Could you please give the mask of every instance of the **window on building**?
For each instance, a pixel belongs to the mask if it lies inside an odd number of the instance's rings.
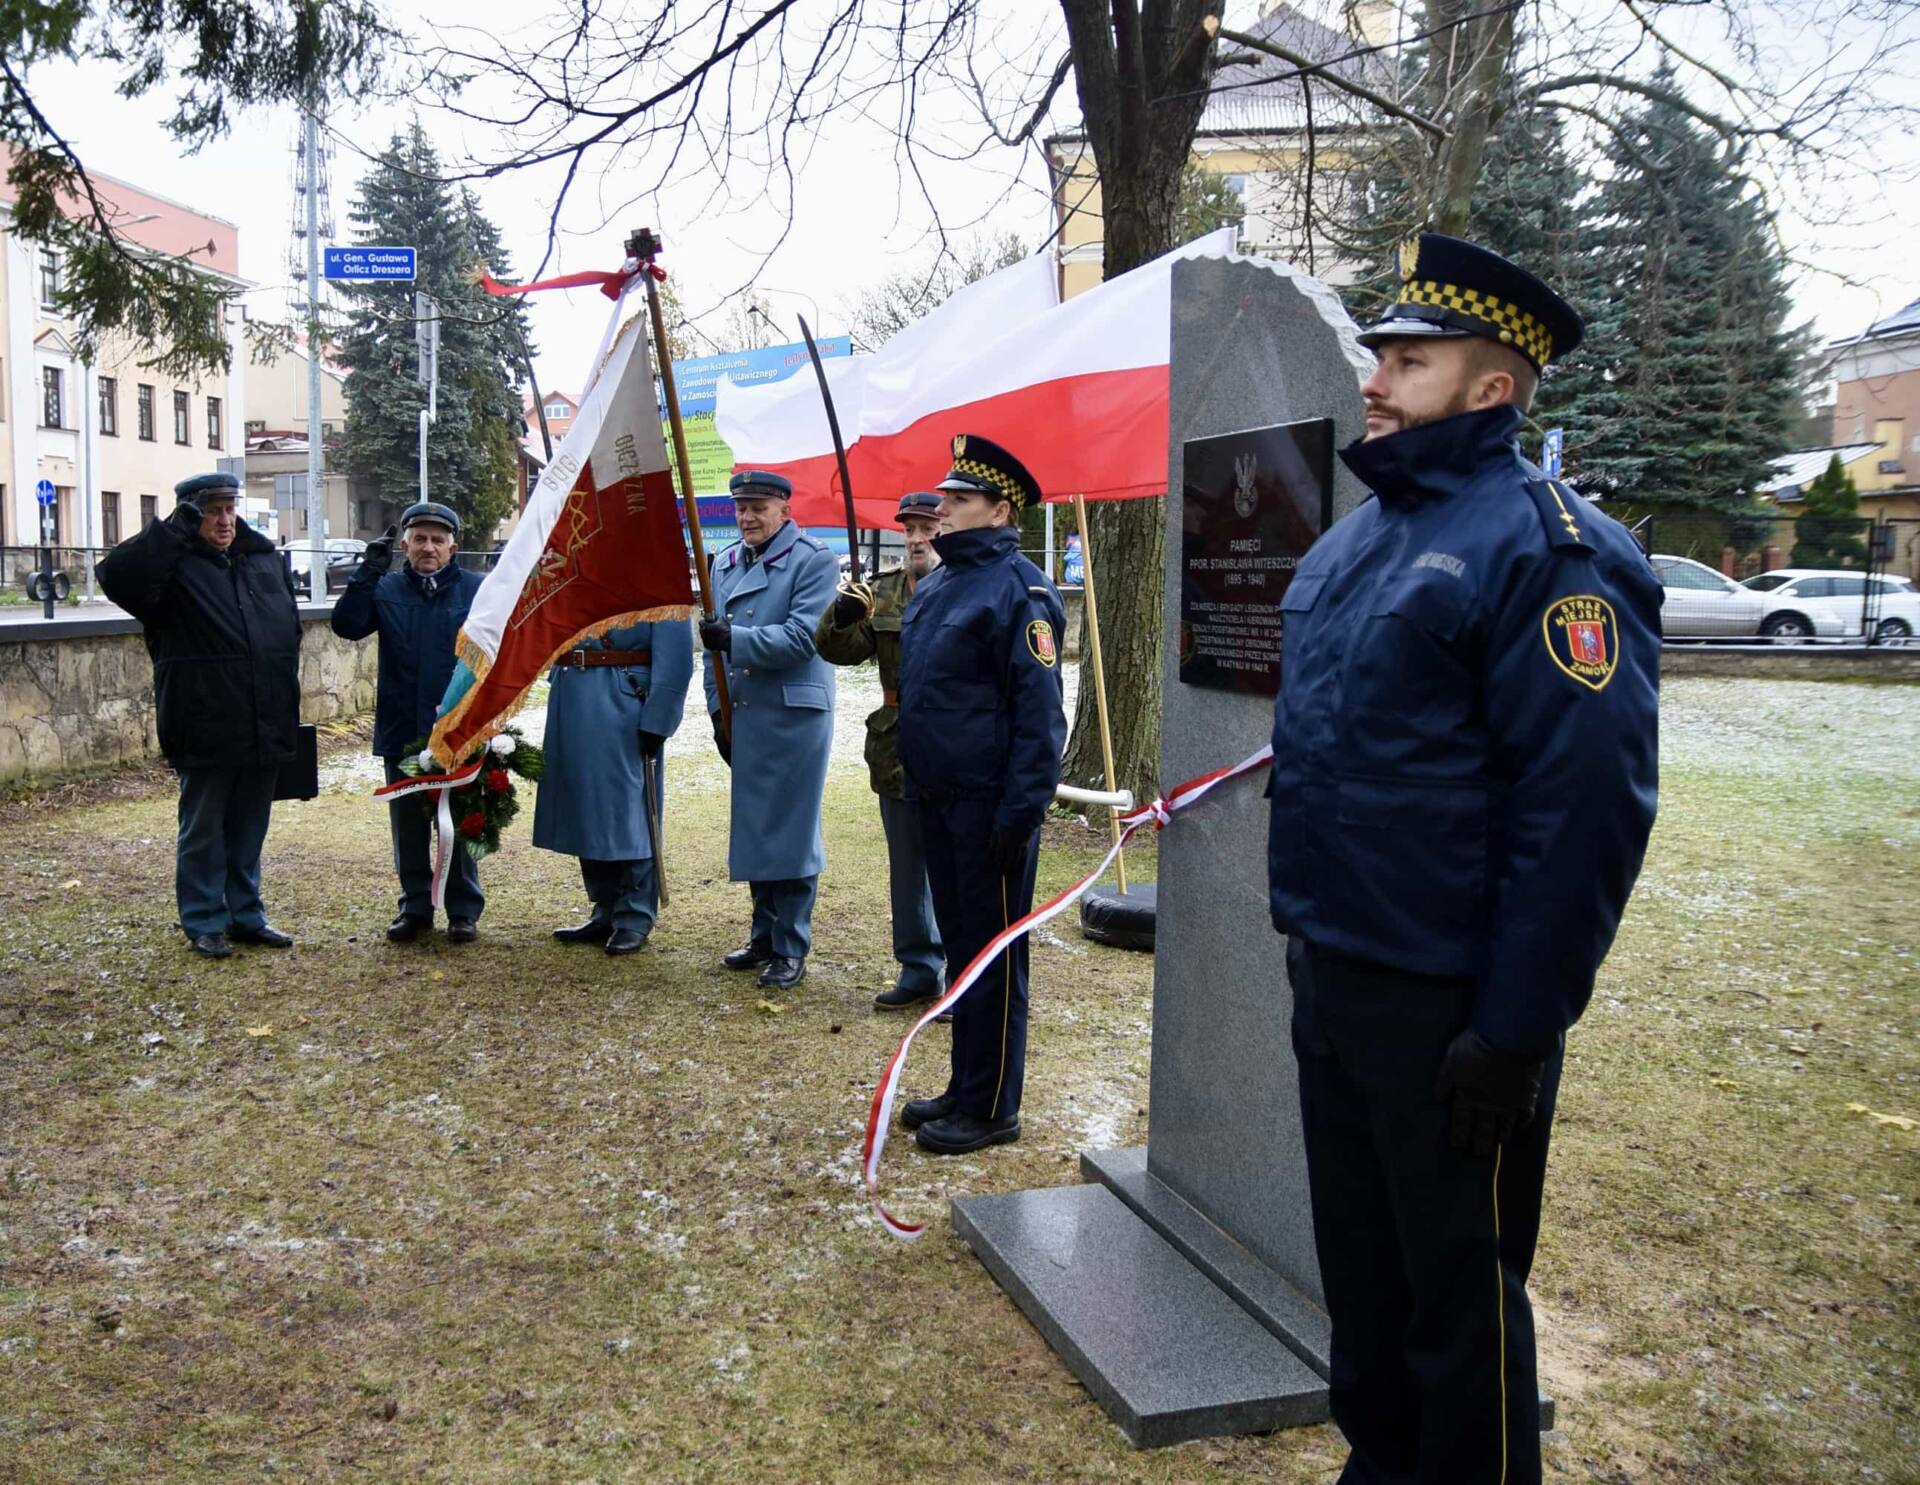
[[[64,427],[64,373],[59,367],[43,367],[43,411],[41,427],[55,429]]]
[[[138,383],[136,392],[137,412],[137,435],[140,440],[151,441],[156,440],[154,386]]]
[[[142,530],[153,524],[157,518],[157,497],[152,495],[141,495],[140,500],[140,517]]]
[[[103,491],[101,497],[101,527],[102,545],[109,547],[117,545],[121,539],[121,498],[118,492]]]
[[[54,310],[58,308],[58,295],[61,284],[61,264],[58,254],[50,247],[42,247],[40,254],[40,304],[43,309]]]
[[[185,445],[190,444],[190,401],[188,392],[176,390],[173,394],[173,407],[174,441],[178,444]]]
[[[222,399],[210,396],[207,400],[207,446],[212,449],[219,449],[223,447],[223,418]]]
[[[550,420],[561,420],[569,418],[572,411],[565,402],[553,402],[545,406],[545,416]]]
[[[98,381],[99,407],[99,427],[102,436],[117,436],[117,378],[101,377]]]

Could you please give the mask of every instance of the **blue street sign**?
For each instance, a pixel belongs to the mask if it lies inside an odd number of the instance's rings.
[[[52,506],[56,500],[56,489],[50,480],[42,479],[36,483],[35,491],[38,502],[41,506]]]
[[[1542,460],[1542,469],[1545,476],[1558,478],[1562,471],[1563,430],[1559,428],[1545,430]]]
[[[328,246],[323,249],[323,275],[327,280],[355,282],[412,281],[417,277],[416,248],[396,246]]]

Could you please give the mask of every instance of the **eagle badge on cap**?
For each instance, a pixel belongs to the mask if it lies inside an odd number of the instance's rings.
[[[956,461],[964,457],[967,439],[966,434],[956,434],[952,441],[952,456]]]
[[[1403,279],[1412,277],[1416,269],[1419,255],[1419,242],[1417,238],[1408,238],[1401,243],[1398,253],[1400,274]]]

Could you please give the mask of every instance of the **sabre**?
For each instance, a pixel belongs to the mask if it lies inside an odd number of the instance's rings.
[[[804,317],[798,316],[799,324],[819,386],[834,447],[845,506],[845,517],[850,564],[849,586],[860,583],[860,562],[854,501],[848,464],[837,415],[824,368],[814,337]]]
[[[658,774],[659,760],[654,755],[642,751],[643,790],[648,828],[652,847],[659,903],[663,908],[669,904],[669,894],[664,865],[664,845],[658,799]]]

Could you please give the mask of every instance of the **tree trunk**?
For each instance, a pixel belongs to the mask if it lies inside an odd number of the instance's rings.
[[[1464,44],[1457,50],[1436,48],[1430,66],[1446,69],[1430,90],[1443,100],[1445,117],[1451,136],[1441,148],[1428,218],[1434,231],[1452,236],[1464,236],[1470,223],[1473,196],[1493,123],[1500,83],[1508,64],[1514,37],[1514,11],[1510,8],[1466,22],[1459,29]],[[1429,17],[1442,13],[1448,21],[1469,9],[1464,0],[1447,0],[1430,8]]]

